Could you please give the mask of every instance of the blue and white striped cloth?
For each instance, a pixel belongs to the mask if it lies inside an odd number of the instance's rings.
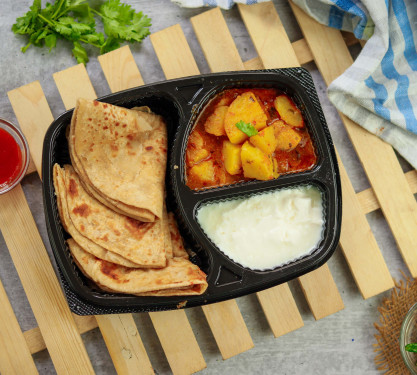
[[[357,38],[368,40],[354,64],[349,68],[328,87],[328,96],[336,108],[354,121],[392,145],[413,167],[417,169],[417,56],[416,48],[417,34],[417,0],[292,0],[320,23],[335,28],[353,32]],[[229,10],[235,2],[251,4],[264,0],[172,0],[180,5],[189,7],[218,6]]]
[[[209,6],[210,7],[219,7],[223,9],[231,9],[235,3],[239,3],[251,5],[260,2],[269,1],[267,0],[170,0],[182,7],[193,8]]]
[[[417,34],[417,0],[293,0],[297,4],[318,21],[331,27],[354,32],[357,38],[368,40],[354,64],[349,68],[328,87],[329,98],[336,107],[347,116],[368,130],[392,145],[413,167],[417,168],[417,56],[416,48]]]

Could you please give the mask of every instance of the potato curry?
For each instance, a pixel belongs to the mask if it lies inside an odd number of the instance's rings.
[[[210,187],[220,186],[253,179],[262,180],[270,180],[276,178],[281,174],[300,172],[311,169],[316,163],[317,159],[309,133],[306,127],[301,111],[289,97],[276,89],[229,89],[218,94],[202,111],[189,137],[186,152],[186,168],[187,186],[194,190]]]

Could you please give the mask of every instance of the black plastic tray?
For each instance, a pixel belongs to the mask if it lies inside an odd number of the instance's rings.
[[[167,202],[169,210],[174,211],[187,247],[197,254],[190,259],[200,266],[207,275],[208,289],[202,296],[156,297],[141,297],[103,292],[82,274],[74,263],[65,242],[67,235],[60,223],[54,191],[52,173],[53,164],[70,163],[65,131],[71,120],[72,110],[65,112],[52,123],[45,137],[43,153],[43,186],[45,213],[49,237],[71,310],[80,315],[151,311],[177,309],[180,302],[187,301],[185,307],[207,304],[241,296],[280,284],[313,270],[325,263],[335,250],[340,236],[341,218],[341,190],[339,173],[333,145],[310,74],[304,68],[290,68],[286,69],[218,73],[168,81],[142,86],[100,98],[101,101],[129,108],[137,106],[149,106],[152,111],[165,117],[168,128],[168,162],[167,177],[168,195]],[[287,93],[301,109],[318,157],[316,166],[310,171],[285,175],[270,181],[251,181],[194,192],[185,185],[185,151],[188,136],[200,111],[211,98],[224,89],[237,87],[275,88]],[[322,241],[312,254],[275,269],[266,271],[255,271],[241,266],[222,254],[203,232],[195,218],[196,210],[203,203],[251,195],[272,190],[305,184],[314,185],[321,190],[324,203],[325,226]]]

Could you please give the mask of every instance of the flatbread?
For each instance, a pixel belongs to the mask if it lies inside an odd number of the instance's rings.
[[[114,210],[143,221],[153,221],[157,218],[161,218],[163,213],[164,184],[167,154],[167,137],[166,126],[161,116],[150,113],[127,109],[91,100],[79,99],[73,114],[69,137],[70,154],[73,165],[91,195]]]
[[[169,259],[173,257],[173,249],[172,245],[170,228],[169,223],[168,215],[166,207],[166,204],[164,203],[162,222],[162,223],[164,235],[164,241],[165,251],[167,259]]]
[[[168,212],[168,225],[170,233],[172,244],[173,256],[176,257],[182,257],[187,259],[189,258],[189,254],[187,252],[184,247],[183,241],[179,231],[178,228],[174,215],[171,211],[169,214]]]
[[[105,249],[117,254],[142,267],[150,267],[154,268],[165,267],[166,263],[166,257],[164,237],[164,231],[161,220],[159,219],[152,223],[140,222],[127,216],[116,213],[95,199],[86,192],[81,184],[78,176],[70,165],[66,165],[64,169],[66,197],[69,217],[74,226],[82,235]]]
[[[84,236],[76,229],[69,216],[66,195],[64,170],[60,168],[58,164],[55,164],[53,171],[53,179],[57,201],[58,210],[63,227],[84,250],[101,259],[128,267],[135,268],[140,266],[126,259],[121,256],[103,248]]]
[[[160,269],[139,269],[129,268],[111,263],[97,258],[82,249],[73,239],[69,239],[67,242],[74,260],[83,273],[97,284],[102,289],[110,292],[132,294],[140,296],[163,296],[186,295],[201,295],[207,288],[206,275],[195,265],[185,258],[173,258],[168,260],[167,267]]]

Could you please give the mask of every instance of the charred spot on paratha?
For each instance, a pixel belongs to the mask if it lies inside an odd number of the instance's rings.
[[[69,190],[69,194],[73,197],[74,197],[78,196],[78,190],[76,181],[74,179],[70,179]]]
[[[125,225],[124,225],[127,230],[137,239],[141,239],[146,233],[149,230],[154,226],[154,223],[142,222],[139,221],[131,218],[130,217],[126,217]]]
[[[88,217],[91,211],[89,206],[85,203],[84,203],[80,205],[75,207],[72,211],[75,214],[84,217]]]

